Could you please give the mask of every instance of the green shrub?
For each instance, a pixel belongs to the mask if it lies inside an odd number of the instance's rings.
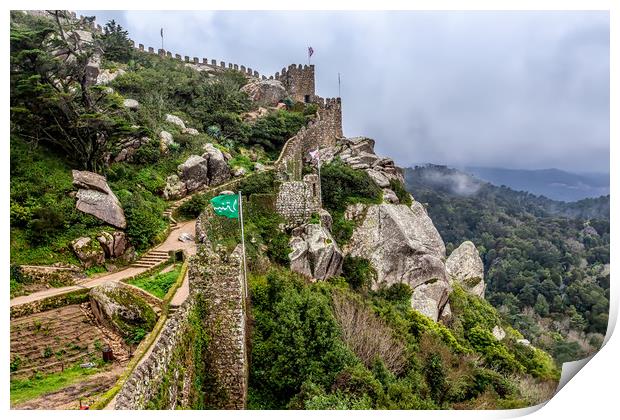
[[[132,58],[134,49],[126,31],[118,24],[113,19],[112,21],[107,22],[103,29],[104,31],[100,38],[105,60],[119,61],[120,62],[127,62]]]
[[[388,287],[384,287],[377,292],[378,296],[389,301],[397,303],[410,304],[411,298],[413,292],[410,286],[406,283],[395,283]]]
[[[412,202],[411,196],[404,186],[401,182],[395,179],[390,179],[390,188],[396,195],[399,200],[399,203],[404,205],[411,206]]]
[[[239,189],[245,196],[249,196],[253,194],[271,194],[276,192],[276,178],[274,173],[270,171],[271,172],[265,172],[255,173],[243,179],[239,185]]]
[[[347,282],[354,290],[363,291],[369,290],[372,285],[373,281],[375,281],[377,277],[376,271],[372,267],[369,260],[359,257],[352,257],[347,255],[344,259],[342,268],[343,272],[342,275],[346,278]]]
[[[180,215],[186,218],[192,219],[197,218],[200,214],[205,208],[209,202],[208,197],[204,194],[194,194],[190,199],[186,201],[180,206],[178,210]]]
[[[256,399],[273,408],[284,408],[287,404],[300,390],[303,383],[309,379],[316,380],[318,385],[329,386],[338,374],[349,364],[356,364],[355,357],[342,343],[338,327],[330,308],[330,300],[321,294],[312,292],[310,288],[302,287],[298,276],[282,270],[269,272],[265,282],[250,282],[253,305],[253,316],[255,321],[252,350],[253,365],[250,374],[250,387]]]
[[[137,192],[132,193],[127,192],[119,197],[123,206],[127,223],[126,232],[137,250],[143,250],[155,244],[157,239],[166,228],[167,224],[162,217],[163,209],[164,211],[163,201],[159,200],[147,201],[141,193]],[[148,194],[143,194],[148,197]]]
[[[372,180],[366,172],[353,169],[339,160],[336,160],[323,166],[321,173],[321,188],[324,207],[331,212],[339,213],[344,211],[348,205],[360,202],[367,203],[382,203],[382,190]]]
[[[303,113],[283,110],[279,110],[259,119],[252,125],[248,142],[251,144],[258,144],[263,146],[268,153],[275,155],[282,147],[287,140],[298,132],[307,122],[307,117]]]

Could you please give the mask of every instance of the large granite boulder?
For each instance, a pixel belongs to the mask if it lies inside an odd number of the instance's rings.
[[[207,161],[209,185],[218,185],[231,178],[231,172],[225,156],[222,151],[218,149],[211,143],[208,143],[203,146],[204,154],[201,156]]]
[[[172,134],[164,130],[163,130],[159,133],[160,149],[163,153],[167,151],[169,146],[174,143],[174,139]]]
[[[184,197],[187,193],[187,188],[185,182],[181,181],[178,175],[174,174],[167,177],[166,181],[166,185],[163,192],[163,195],[166,200],[177,199]]]
[[[262,105],[270,106],[274,106],[288,96],[285,88],[279,80],[267,79],[269,80],[261,80],[249,83],[242,87],[240,91],[247,93],[249,97],[252,101]]]
[[[143,145],[147,144],[152,140],[147,137],[136,138],[138,137],[127,137],[119,141],[119,147],[120,151],[112,157],[112,162],[120,162],[127,161],[131,162],[134,155],[139,148]]]
[[[483,263],[474,244],[469,241],[465,241],[449,255],[445,263],[450,282],[456,282],[469,292],[480,297],[484,297],[485,288],[484,277],[484,268]]]
[[[289,254],[290,262],[290,267],[292,270],[317,280],[324,280],[340,274],[342,269],[343,255],[340,249],[326,227],[315,224],[306,224],[294,230],[289,244],[293,251]]]
[[[124,99],[123,103],[124,107],[134,111],[138,110],[139,106],[139,102],[137,100],[133,99]]]
[[[322,163],[330,163],[334,158],[339,158],[346,164],[353,168],[366,171],[373,180],[378,185],[383,188],[390,187],[390,180],[396,180],[404,184],[404,177],[401,169],[397,167],[392,159],[378,156],[374,151],[375,142],[372,138],[360,137],[338,139],[337,145],[320,149],[320,158]]]
[[[73,170],[72,173],[74,186],[78,188],[76,208],[85,213],[90,214],[107,223],[115,227],[122,229],[126,229],[126,221],[124,213],[120,203],[118,199],[109,187],[104,177],[94,172]]]
[[[118,258],[122,256],[129,250],[130,246],[128,239],[125,233],[121,231],[116,231],[111,233],[103,231],[97,238],[107,258]]]
[[[157,319],[157,315],[153,309],[145,299],[133,292],[130,286],[117,282],[106,282],[91,289],[89,293],[89,298],[92,310],[97,320],[108,327],[112,328],[125,337],[132,337],[140,329],[143,331],[151,331]]]
[[[105,85],[111,82],[117,78],[117,77],[122,75],[126,73],[125,70],[121,69],[112,70],[106,69],[102,69],[99,73],[96,80],[96,84],[101,85]]]
[[[176,125],[182,129],[186,128],[184,121],[179,117],[171,114],[166,114],[165,118],[166,122]]]
[[[352,237],[347,246],[348,253],[352,256],[361,257],[369,259],[378,273],[377,284],[373,285],[374,290],[384,285],[389,286],[396,283],[404,282],[414,288],[423,283],[436,279],[448,282],[443,259],[445,255],[445,246],[440,236],[422,205],[415,201],[411,208],[404,205],[382,204],[368,206],[364,218],[360,225],[355,228]]]
[[[105,256],[104,250],[98,241],[95,241],[88,237],[80,237],[71,242],[71,247],[77,257],[85,268],[89,268],[95,266],[104,264]]]
[[[191,192],[201,188],[209,184],[208,161],[204,157],[196,155],[190,155],[185,162],[178,166],[179,179],[185,184],[186,192]]]
[[[383,204],[367,206],[365,210],[358,208],[347,209],[345,213],[351,220],[356,220],[357,226],[344,252],[350,256],[368,259],[377,273],[377,280],[371,285],[374,290],[398,283],[407,283],[413,290],[412,307],[436,321],[441,318],[447,303],[450,287],[443,260],[445,256],[445,246],[441,237],[421,204],[415,201],[410,208],[405,205]]]
[[[441,319],[447,321],[447,314],[451,312],[448,301],[450,291],[445,282],[438,280],[422,284],[414,289],[411,300],[411,307],[426,316],[436,321]]]

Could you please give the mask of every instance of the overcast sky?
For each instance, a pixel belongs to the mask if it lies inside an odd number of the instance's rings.
[[[426,162],[459,166],[492,166],[514,168],[557,168],[573,171],[609,171],[609,16],[607,12],[422,12],[264,12],[78,11],[78,15],[96,15],[100,25],[113,18],[129,31],[134,41],[156,48],[161,47],[160,28],[164,28],[165,48],[175,53],[243,64],[269,76],[290,63],[307,63],[307,46],[313,46],[317,93],[324,97],[337,96],[340,71],[344,132],[347,137],[362,135],[377,139],[377,153],[393,157],[402,166]]]

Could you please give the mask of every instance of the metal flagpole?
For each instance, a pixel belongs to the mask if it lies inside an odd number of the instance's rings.
[[[338,97],[341,97],[341,84],[340,73],[338,73]]]
[[[244,229],[243,215],[242,198],[241,191],[239,191],[238,194],[239,208],[239,212],[241,228],[242,249],[243,257],[242,255],[243,260],[244,270],[244,289],[245,297],[248,297],[247,273],[246,254],[245,246]]]
[[[163,32],[163,28],[161,28],[160,31],[161,40],[162,44],[162,50],[164,50],[164,45]]]

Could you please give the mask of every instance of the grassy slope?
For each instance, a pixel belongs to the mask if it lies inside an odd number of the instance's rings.
[[[88,376],[104,371],[106,368],[104,364],[97,367],[89,369],[83,368],[78,365],[74,366],[66,369],[62,372],[39,376],[29,379],[14,379],[10,381],[10,397],[11,405],[15,405],[39,397],[48,393],[57,391],[83,379]]]
[[[159,273],[137,278],[130,281],[128,283],[143,289],[152,294],[160,298],[164,297],[170,288],[175,282],[178,277],[181,270],[181,264],[176,264],[173,269],[164,273],[160,272]]]

